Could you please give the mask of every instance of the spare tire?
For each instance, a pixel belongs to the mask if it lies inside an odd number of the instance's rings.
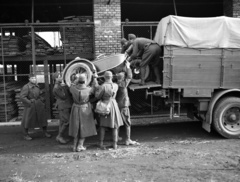
[[[93,74],[89,66],[88,65],[88,64],[80,62],[75,62],[75,63],[70,65],[70,67],[69,65],[65,71],[64,69],[64,78],[63,78],[68,86],[70,86],[72,81],[71,79],[72,75],[80,73],[81,74],[85,74],[87,79],[86,84],[89,85],[92,79],[92,74]]]
[[[139,67],[136,67],[137,64],[136,64],[138,60],[136,61],[132,61],[131,63],[132,77],[131,82],[134,83],[140,83],[141,81],[140,71]],[[148,77],[150,73],[149,65],[147,65],[146,68],[144,79],[146,80]]]

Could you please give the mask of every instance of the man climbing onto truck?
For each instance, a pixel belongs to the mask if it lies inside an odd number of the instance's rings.
[[[140,85],[145,85],[145,75],[146,67],[147,65],[151,65],[153,68],[154,73],[156,78],[156,83],[159,84],[161,83],[160,76],[159,66],[160,60],[161,51],[161,47],[154,41],[153,40],[142,37],[135,38],[136,36],[133,34],[129,34],[129,40],[132,44],[132,47],[133,51],[131,55],[129,55],[129,59],[127,60],[133,60],[140,56],[141,60],[141,61],[139,65],[140,69],[140,73],[141,79]],[[129,50],[127,50],[126,53],[127,55]],[[135,36],[131,36],[131,35],[133,35]]]

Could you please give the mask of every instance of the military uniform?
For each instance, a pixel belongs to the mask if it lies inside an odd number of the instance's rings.
[[[141,38],[136,38],[133,42],[133,51],[131,55],[131,58],[132,60],[138,57],[139,55],[142,59],[142,60],[140,64],[140,67],[144,67],[149,64],[153,65],[154,66],[158,65],[160,60],[161,49],[159,45],[154,41],[150,39],[139,37]]]
[[[100,116],[100,148],[104,149],[103,143],[105,134],[105,128],[107,127],[112,129],[113,135],[113,148],[116,149],[117,149],[118,132],[118,128],[123,125],[123,123],[119,108],[115,98],[116,98],[117,90],[118,90],[118,86],[117,84],[112,82],[112,74],[110,71],[106,71],[104,74],[105,82],[99,87],[98,94],[96,94],[96,97],[104,102],[108,102],[110,105],[110,114],[106,116]]]
[[[69,88],[67,85],[63,85],[63,87],[60,83],[56,82],[53,89],[53,95],[55,96],[56,100],[56,107],[59,112],[59,117],[60,121],[59,126],[59,136],[58,134],[57,140],[62,140],[58,138],[58,137],[62,137],[63,133],[65,132],[69,125],[70,111],[71,113],[72,103],[73,103],[71,94],[70,93]],[[64,142],[58,141],[61,143],[67,143],[63,141]]]
[[[43,127],[47,126],[47,121],[45,109],[45,105],[43,102],[43,98],[40,96],[41,92],[39,86],[30,82],[28,84],[24,85],[22,89],[20,94],[20,98],[24,106],[23,116],[21,124],[22,127],[28,129],[30,128]]]
[[[132,44],[133,46],[133,51],[130,57],[131,60],[133,60],[137,58],[137,57],[141,57],[140,67],[141,79],[141,85],[145,84],[145,78],[144,80],[145,74],[146,69],[145,71],[147,65],[151,65],[153,68],[154,73],[156,78],[156,83],[160,84],[160,63],[161,47],[154,41],[150,39],[140,37],[135,39]]]
[[[45,136],[46,137],[50,138],[52,136],[51,135],[47,133],[47,123],[46,112],[45,107],[44,100],[41,96],[41,91],[38,85],[37,84],[30,81],[28,84],[24,85],[21,91],[20,95],[20,99],[22,102],[24,106],[23,116],[22,120],[21,125],[24,129],[24,139],[27,140],[31,140],[33,139],[29,136],[28,129],[33,128],[41,127],[43,129]],[[32,75],[31,74],[29,79],[32,79],[36,80],[36,77]]]
[[[77,137],[78,134],[80,138],[82,138],[92,136],[97,134],[96,130],[95,121],[93,116],[92,107],[91,103],[89,102],[89,98],[93,93],[93,89],[84,85],[80,85],[76,84],[78,85],[71,85],[70,90],[72,94],[74,102],[73,104],[71,113],[70,118],[69,135],[73,137]]]
[[[87,149],[83,145],[86,137],[97,135],[96,126],[92,109],[92,106],[90,102],[90,95],[94,95],[95,89],[96,84],[92,87],[90,87],[86,86],[86,77],[83,73],[82,75],[81,73],[75,82],[77,84],[72,84],[70,87],[70,91],[73,97],[73,101],[74,101],[71,112],[69,126],[69,135],[73,137],[74,137],[73,151],[76,152],[82,151]],[[96,81],[95,77],[94,80]]]
[[[126,137],[125,144],[128,145],[139,145],[139,143],[131,140],[131,123],[129,105],[130,107],[130,101],[127,88],[132,78],[132,73],[131,68],[124,67],[123,70],[123,72],[121,72],[118,74],[117,75],[117,79],[118,79],[117,83],[119,87],[116,97],[116,100],[118,104],[121,114],[125,126],[126,132]]]
[[[124,124],[128,126],[131,126],[130,115],[129,107],[130,105],[130,101],[128,96],[128,92],[127,88],[132,78],[132,72],[130,68],[127,68],[126,71],[126,78],[125,78],[122,80],[117,82],[118,86],[119,86],[116,97],[116,100],[118,104]],[[121,75],[121,74],[125,74],[125,72],[122,72],[116,76],[121,77],[125,77],[125,75]]]
[[[115,98],[117,93],[118,87],[119,86],[115,83],[110,83],[104,82],[99,89],[99,94],[100,95],[96,96],[104,102],[110,102],[111,107],[110,113],[107,117],[101,116],[100,119],[100,126],[112,128],[116,128],[116,129],[123,125],[122,117],[121,117],[118,105]]]

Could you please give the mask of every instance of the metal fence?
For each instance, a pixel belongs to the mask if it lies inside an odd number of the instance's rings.
[[[28,82],[28,75],[32,72],[36,74],[38,82],[42,91],[45,93],[46,107],[48,118],[57,118],[57,112],[54,106],[55,101],[52,95],[53,82],[51,78],[51,73],[63,70],[66,64],[78,56],[91,60],[93,59],[94,51],[94,26],[92,22],[88,23],[79,23],[71,22],[71,23],[27,24],[4,24],[0,25],[0,122],[19,121],[21,120],[23,112],[23,106],[19,99],[19,96],[22,86]],[[127,23],[129,24],[122,23],[122,36],[126,38],[129,33],[133,33],[138,37],[145,37],[153,39],[157,27],[157,23]],[[139,97],[138,94],[142,95],[141,91],[133,93],[130,91],[132,105],[131,109],[133,114],[137,114],[141,111],[143,111],[147,114],[149,114],[151,110],[150,100],[143,97]],[[158,103],[154,106],[154,110],[158,111]]]
[[[72,23],[40,24],[29,25],[27,24],[11,24],[0,25],[0,104],[0,122],[7,122],[13,120],[21,120],[23,106],[19,99],[19,94],[21,89],[28,81],[28,77],[29,73],[35,73],[39,84],[45,95],[46,105],[48,117],[52,117],[54,114],[54,99],[52,96],[51,91],[53,86],[53,82],[51,79],[51,73],[58,71],[62,71],[67,63],[78,56],[93,60],[94,47],[93,34],[93,23],[81,23],[70,22]]]
[[[122,37],[128,39],[128,34],[134,34],[138,37],[143,37],[151,39],[155,39],[154,38],[158,23],[156,22],[132,22],[130,23],[122,23]]]

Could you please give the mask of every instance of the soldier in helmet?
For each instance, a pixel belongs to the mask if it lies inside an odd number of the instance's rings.
[[[96,127],[94,118],[92,110],[92,106],[90,102],[90,95],[94,95],[96,85],[92,87],[88,87],[86,84],[86,75],[84,74],[79,74],[81,75],[76,75],[76,79],[74,82],[70,87],[70,91],[73,97],[73,101],[74,101],[71,112],[70,116],[69,127],[69,135],[73,137],[74,137],[73,151],[78,152],[86,150],[86,146],[85,148],[84,145],[85,138],[90,136],[97,135]]]
[[[117,103],[115,99],[117,93],[118,87],[118,85],[117,84],[112,82],[112,80],[113,76],[111,71],[106,71],[104,74],[104,76],[105,82],[99,87],[98,94],[96,94],[96,97],[104,102],[110,103],[110,114],[106,116],[100,116],[100,142],[100,147],[101,149],[105,149],[104,145],[103,144],[105,134],[105,130],[106,128],[110,128],[112,129],[113,141],[113,149],[117,149],[118,133],[118,128],[123,125],[122,117],[121,116]]]
[[[37,83],[36,76],[33,74],[29,74],[29,83],[23,86],[23,87],[20,94],[20,99],[22,102],[24,106],[23,116],[21,124],[24,130],[24,139],[27,140],[32,140],[32,138],[29,134],[28,132],[30,128],[42,127],[45,137],[50,138],[51,136],[47,131],[47,120],[46,116],[44,100],[41,96],[41,91]]]
[[[55,82],[55,84],[53,90],[53,95],[55,96],[56,100],[56,108],[58,109],[59,113],[59,117],[60,121],[59,126],[59,132],[56,138],[56,141],[62,144],[66,144],[67,142],[67,140],[63,138],[63,134],[67,131],[69,124],[69,120],[72,104],[73,103],[71,94],[69,90],[69,87],[64,83],[60,73],[56,72],[52,76]]]

